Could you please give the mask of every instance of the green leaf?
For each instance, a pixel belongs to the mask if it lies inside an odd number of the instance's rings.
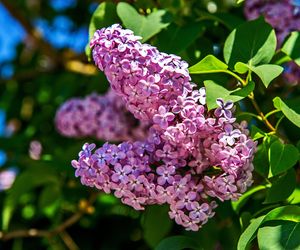
[[[166,238],[159,243],[158,246],[156,246],[155,250],[174,250],[193,249],[197,250],[201,249],[201,247],[198,242],[194,239],[186,236],[174,236]]]
[[[246,229],[241,235],[238,242],[237,249],[240,250],[245,250],[249,244],[255,237],[256,232],[261,224],[265,216],[262,216],[252,220],[250,224]]]
[[[294,169],[291,169],[285,173],[274,181],[272,181],[272,185],[270,189],[268,189],[266,197],[264,204],[273,203],[281,201],[287,199],[294,190],[296,185],[296,177]]]
[[[291,33],[284,43],[282,48],[281,50],[292,59],[300,66],[300,33],[299,31],[295,31]]]
[[[202,23],[196,22],[198,23],[188,23],[187,25],[181,26],[176,25],[178,24],[173,23],[170,25],[164,30],[158,34],[157,39],[157,46],[160,50],[165,52],[167,53],[171,53],[178,54],[183,51],[193,43],[201,34],[205,29],[205,27],[203,23]]]
[[[237,62],[234,66],[235,71],[239,73],[240,74],[244,74],[249,71],[249,66],[246,64],[241,62]]]
[[[300,203],[300,186],[298,185],[288,199],[288,203],[291,204],[296,204]]]
[[[237,213],[239,213],[241,208],[242,208],[250,197],[255,193],[266,189],[266,186],[260,185],[258,185],[248,190],[243,194],[242,195],[237,201],[233,201],[231,202],[233,210]]]
[[[278,96],[273,99],[274,107],[282,111],[285,116],[293,123],[297,126],[300,127],[300,114],[296,113],[293,109],[288,106],[282,101],[280,97],[279,98]]]
[[[43,209],[52,205],[60,198],[61,194],[60,186],[58,185],[52,185],[50,184],[44,188],[39,198],[39,206],[42,210]]]
[[[116,5],[112,3],[108,2],[102,2],[97,8],[94,12],[90,21],[89,28],[89,40],[91,40],[94,35],[95,31],[98,29],[109,26],[115,23],[118,23],[119,21],[118,17],[116,13]],[[89,44],[86,45],[85,52],[89,59],[91,58],[91,50],[89,46]]]
[[[206,99],[208,110],[209,110],[213,109],[217,107],[216,100],[218,98],[222,98],[226,101],[231,101],[236,102],[241,100],[248,96],[253,90],[254,88],[254,84],[253,82],[249,82],[249,84],[243,88],[230,91],[218,84],[213,81],[207,80],[208,81],[204,81],[204,83],[206,90]]]
[[[237,4],[239,4],[245,1],[246,0],[237,0]]]
[[[264,216],[262,216],[252,220],[251,223],[241,235],[238,242],[238,250],[245,250],[251,241],[255,238],[258,228],[265,223],[274,220],[280,220],[296,222],[300,222],[300,207],[293,205],[287,205],[289,206],[284,206],[276,208],[269,212]]]
[[[286,205],[288,206],[284,206],[276,208],[269,212],[265,217],[263,222],[265,222],[273,220],[284,220],[296,222],[300,222],[300,207],[295,205]]]
[[[143,43],[158,33],[169,25],[171,21],[170,16],[165,10],[158,10],[153,12],[147,16],[140,15],[136,10],[136,9],[129,4],[124,2],[120,2],[117,6],[117,13],[122,21],[126,28],[131,29],[137,36],[141,36]]]
[[[268,154],[269,156],[270,168],[269,177],[277,175],[286,171],[294,166],[298,160],[299,154],[298,150],[294,145],[290,144],[284,144],[278,140],[271,144]]]
[[[266,133],[254,125],[252,125],[251,128],[251,137],[253,140],[257,140],[261,138],[265,137]]]
[[[263,143],[258,145],[256,154],[255,154],[253,162],[255,171],[261,175],[261,176],[266,177],[268,176],[269,170],[268,151],[268,146],[266,142],[264,141]]]
[[[237,62],[242,62],[251,65],[266,64],[270,62],[275,52],[276,48],[276,36],[274,31],[270,25],[263,20],[263,17],[255,20],[247,22],[239,26],[230,33],[225,42],[224,49],[224,55],[225,61],[232,69]]]
[[[192,74],[207,73],[209,73],[220,70],[225,70],[229,67],[227,65],[214,56],[213,55],[209,55],[205,57],[201,60],[201,61],[194,65],[189,68],[189,72]]]
[[[11,217],[21,196],[22,195],[39,186],[51,183],[58,185],[58,179],[54,171],[50,168],[43,167],[37,168],[39,167],[32,167],[22,173],[18,175],[13,185],[9,190],[4,202],[4,208],[2,212],[2,229],[7,230],[9,223]]]
[[[258,230],[258,241],[259,249],[264,250],[288,250],[286,249],[300,250],[300,223],[298,223],[287,221],[281,222],[275,222],[263,227]]]
[[[277,65],[269,64],[263,64],[265,65],[261,65],[254,67],[253,65],[252,70],[255,74],[256,73],[261,80],[265,86],[267,88],[271,82],[273,80],[280,75],[283,71],[283,67]]]
[[[170,219],[168,215],[168,210],[169,210],[168,206],[163,206],[159,205],[157,206],[153,206],[147,207],[146,211],[144,215],[144,219],[142,225],[144,234],[144,238],[148,245],[153,248],[154,247],[165,237],[170,230],[172,225],[172,221]],[[158,221],[159,223],[159,227],[157,226]]]
[[[277,65],[271,64],[267,64],[256,66],[249,65],[241,62],[237,62],[234,66],[235,71],[241,74],[243,74],[249,71],[250,70],[254,72],[261,80],[267,89],[268,86],[271,82],[273,80],[280,75],[283,71],[283,67]]]
[[[219,24],[219,23],[225,26],[227,29],[232,30],[244,22],[244,20],[236,15],[226,12],[219,12],[211,14],[209,12],[205,11],[197,10],[197,13],[199,13],[200,19],[201,20],[210,20],[214,21],[215,24]]]

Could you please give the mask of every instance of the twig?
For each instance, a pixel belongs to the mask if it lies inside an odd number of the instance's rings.
[[[253,92],[248,96],[252,103],[259,116],[263,119],[262,120],[265,124],[272,132],[276,132],[276,130],[273,126],[268,120],[264,114],[261,110],[254,97],[254,93]]]
[[[61,231],[59,235],[65,244],[69,249],[70,250],[79,250],[79,248],[72,238],[66,231]]]
[[[34,228],[30,229],[18,230],[10,232],[5,233],[0,231],[0,240],[5,241],[10,240],[16,238],[38,237],[43,237],[50,238],[56,235],[61,233],[74,224],[86,213],[87,213],[90,206],[95,200],[97,196],[97,193],[92,193],[91,196],[87,202],[86,202],[84,207],[79,208],[79,210],[74,214],[62,223],[55,228],[49,231],[45,230],[34,229]]]

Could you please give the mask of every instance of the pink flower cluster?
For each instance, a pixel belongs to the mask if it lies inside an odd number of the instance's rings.
[[[143,210],[145,205],[169,203],[170,207],[169,216],[188,230],[196,231],[214,215],[213,210],[216,206],[216,200],[236,200],[252,184],[253,156],[257,145],[249,138],[245,123],[237,124],[233,115],[233,103],[217,100],[218,108],[213,111],[207,111],[205,89],[195,90],[188,72],[188,65],[180,57],[159,52],[156,48],[139,42],[139,37],[135,36],[132,31],[123,29],[118,24],[113,26],[96,31],[95,35],[90,44],[93,50],[93,58],[99,68],[103,70],[109,81],[113,90],[123,99],[128,109],[138,119],[150,124],[148,137],[144,140],[132,142],[124,142],[118,145],[106,143],[101,147],[95,150],[95,144],[85,144],[79,155],[79,159],[71,162],[76,171],[76,176],[80,177],[82,184],[102,190],[107,193],[113,192],[123,203],[131,206],[137,210]]]
[[[287,35],[293,31],[300,31],[300,5],[299,1],[293,0],[284,0],[280,1],[276,0],[253,0],[249,1],[245,1],[245,5],[244,12],[247,19],[251,20],[257,18],[261,15],[265,17],[266,21],[275,29],[279,47],[287,36]],[[284,76],[287,82],[295,85],[300,83],[300,67],[293,62],[288,62],[285,69]]]
[[[78,98],[74,98],[69,100],[62,105],[57,112],[55,120],[57,130],[63,135],[69,137],[95,137],[102,140],[117,141],[143,139],[146,137],[146,125],[142,124],[138,121],[126,110],[123,102],[111,89],[108,93],[102,96],[94,93],[82,99]]]

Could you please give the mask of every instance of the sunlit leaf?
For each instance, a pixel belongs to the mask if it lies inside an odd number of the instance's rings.
[[[217,107],[216,100],[217,98],[221,98],[226,101],[231,101],[236,102],[241,100],[248,96],[253,90],[254,88],[254,83],[250,82],[248,85],[241,89],[231,90],[231,91],[218,84],[213,81],[207,80],[208,81],[204,81],[204,83],[206,90],[206,100],[209,111],[210,110]]]
[[[142,41],[144,42],[151,38],[165,28],[170,24],[171,18],[168,14],[166,10],[158,10],[154,11],[147,16],[144,16],[138,13],[134,7],[127,3],[122,2],[117,5],[117,13],[122,21],[126,28],[131,29],[135,35],[142,37]]]
[[[284,103],[281,99],[281,98],[277,96],[273,99],[274,107],[282,111],[285,116],[293,123],[297,126],[300,127],[300,115],[291,108]]]
[[[269,156],[270,168],[269,177],[277,175],[289,169],[295,165],[298,160],[299,156],[299,152],[297,148],[294,145],[290,144],[284,144],[278,140],[271,145],[269,149]]]
[[[290,35],[286,40],[283,45],[281,50],[292,59],[300,66],[300,33],[299,31],[295,31],[290,34]]]
[[[209,55],[205,57],[201,60],[201,61],[194,65],[189,68],[189,72],[192,74],[206,73],[213,72],[219,70],[225,70],[229,67],[227,65],[213,55]]]
[[[252,65],[265,64],[270,62],[275,52],[276,46],[276,37],[275,32],[269,24],[265,22],[263,18],[260,18],[255,20],[247,22],[239,26],[230,33],[225,42],[224,49],[224,54],[225,62],[232,68],[234,68],[234,65],[238,62],[248,63]]]

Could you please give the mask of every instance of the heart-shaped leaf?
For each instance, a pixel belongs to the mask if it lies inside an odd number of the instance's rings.
[[[282,201],[288,198],[294,190],[296,185],[296,177],[295,172],[293,169],[289,169],[289,170],[277,179],[274,181],[272,181],[272,185],[270,189],[267,191],[266,198],[264,202],[264,204],[273,203],[277,202]]]
[[[253,65],[252,70],[260,79],[265,86],[267,88],[271,82],[273,80],[280,75],[283,71],[283,67],[277,65],[271,64],[263,64],[265,65],[261,65],[254,67]]]
[[[250,224],[241,235],[238,242],[238,246],[237,248],[238,250],[242,250],[249,249],[247,248],[250,242],[255,238],[258,228],[266,222],[274,220],[278,220],[289,221],[299,223],[300,221],[300,207],[293,205],[287,205],[289,206],[284,206],[276,208],[272,210],[265,215],[252,220]]]
[[[205,57],[201,60],[201,61],[194,65],[189,68],[189,72],[192,74],[207,73],[213,72],[217,70],[225,70],[229,67],[227,65],[213,55],[209,55]]]
[[[153,12],[147,16],[140,15],[136,10],[136,9],[129,4],[124,2],[120,2],[117,6],[117,13],[122,21],[126,28],[131,29],[135,35],[142,37],[142,41],[144,42],[151,38],[169,25],[171,21],[171,18],[165,10],[158,10]]]
[[[241,74],[243,74],[249,71],[250,70],[252,71],[260,78],[262,82],[265,86],[267,88],[271,82],[273,80],[280,75],[283,71],[283,67],[273,64],[267,64],[256,66],[249,65],[241,62],[237,62],[234,66],[235,71]]]
[[[300,249],[300,223],[297,223],[289,221],[282,221],[278,222],[273,222],[260,228],[257,235],[258,241],[259,249],[285,250],[289,249],[298,250]]]
[[[178,54],[184,50],[188,47],[202,34],[205,29],[205,26],[203,22],[197,22],[193,23],[189,23],[183,26],[180,26],[174,23],[170,25],[164,30],[158,34],[157,38],[157,42],[156,46],[162,51],[166,52],[167,53],[173,53]]]
[[[300,67],[300,33],[299,31],[295,31],[290,34],[290,35],[286,40],[281,50],[298,64]]]
[[[276,97],[273,99],[274,107],[282,111],[285,116],[293,123],[297,126],[300,127],[300,114],[296,113],[293,109],[288,106],[282,101],[280,97]]]
[[[269,24],[265,22],[263,18],[260,18],[255,20],[247,22],[239,26],[230,33],[225,42],[224,49],[224,55],[225,61],[232,69],[237,62],[242,62],[248,64],[251,60],[251,65],[265,64],[270,62],[275,52],[276,48],[276,37],[275,32]]]
[[[284,172],[294,166],[298,160],[299,156],[299,152],[297,148],[294,145],[290,144],[284,144],[278,140],[271,144],[271,145],[269,149],[269,156],[270,168],[269,177],[277,175]]]
[[[206,88],[206,100],[208,109],[210,110],[217,107],[216,100],[217,98],[221,98],[225,101],[231,101],[235,102],[239,101],[243,99],[251,93],[255,87],[254,82],[249,82],[249,84],[248,85],[241,89],[232,90],[232,91],[228,90],[222,86],[218,84],[213,81],[208,80],[203,82]]]
[[[91,19],[89,26],[89,41],[92,38],[96,30],[113,24],[119,22],[118,15],[117,17],[116,10],[116,5],[112,3],[106,2],[102,2],[97,8],[94,12]],[[89,44],[87,44],[85,52],[89,59],[91,58],[91,48],[90,50]]]

